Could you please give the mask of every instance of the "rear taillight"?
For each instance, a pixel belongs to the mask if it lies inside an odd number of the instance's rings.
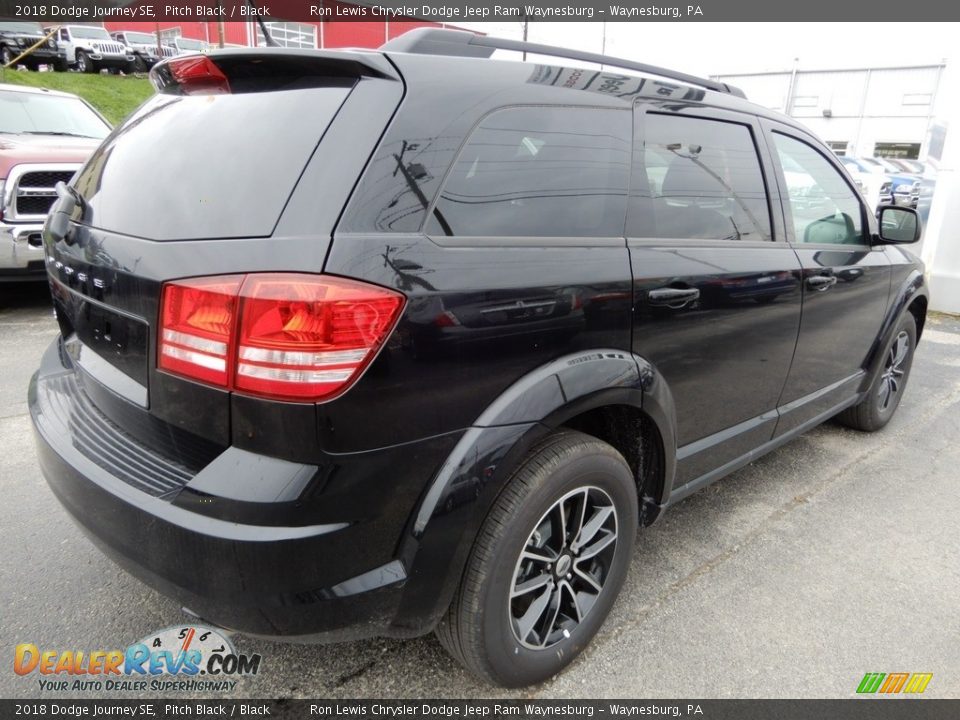
[[[395,291],[351,280],[326,276],[286,273],[271,273],[185,280],[165,284],[162,295],[158,365],[162,370],[248,394],[298,401],[329,400],[349,388],[371,362],[397,322],[406,299]]]
[[[221,69],[206,55],[196,55],[172,59],[156,67],[151,73],[151,79],[158,91],[162,91],[174,83],[182,94],[193,95],[229,94],[231,91],[228,79]]]
[[[237,275],[187,280],[165,285],[162,294],[158,366],[162,369],[213,384],[226,386],[231,375],[232,339],[236,323],[238,296],[244,277]]]

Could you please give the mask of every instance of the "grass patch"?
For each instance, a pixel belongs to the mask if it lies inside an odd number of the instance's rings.
[[[155,92],[148,79],[131,76],[122,76],[91,74],[83,74],[71,72],[26,72],[0,68],[0,83],[4,83],[57,90],[79,95],[101,112],[114,126],[120,122]]]

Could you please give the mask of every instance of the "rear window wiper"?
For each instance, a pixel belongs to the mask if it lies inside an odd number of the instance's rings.
[[[81,220],[83,220],[87,210],[88,204],[80,191],[61,181],[56,183],[56,191],[58,198],[49,215],[46,228],[55,241],[62,241],[72,244],[68,237],[69,223],[75,209],[80,207]]]

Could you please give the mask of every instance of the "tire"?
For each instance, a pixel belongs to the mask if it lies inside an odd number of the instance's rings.
[[[441,643],[453,657],[478,678],[504,687],[522,687],[546,680],[568,666],[589,643],[609,613],[627,575],[638,523],[638,499],[635,477],[622,456],[608,444],[580,432],[564,431],[551,435],[531,451],[500,494],[478,533],[459,587],[450,608],[435,631]],[[591,533],[583,546],[576,545],[584,529]],[[562,514],[567,523],[565,533],[558,533]]]
[[[901,400],[908,381],[916,345],[916,323],[914,317],[908,312],[895,329],[890,340],[884,350],[884,364],[879,374],[860,403],[840,413],[836,418],[843,424],[854,429],[866,432],[874,432],[884,427],[893,416]]]
[[[53,64],[55,71],[60,72],[67,72],[69,68],[67,63],[65,59],[57,59]]]
[[[0,65],[7,66],[16,56],[11,50],[10,48],[4,45],[0,50]]]
[[[141,55],[135,55],[135,56],[130,68],[127,70],[137,73],[146,73],[148,69],[146,62]]]
[[[76,62],[77,70],[82,73],[95,73],[95,68],[93,63],[85,51],[79,50],[76,53]]]

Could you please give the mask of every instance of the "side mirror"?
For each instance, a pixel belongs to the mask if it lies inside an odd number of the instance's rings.
[[[914,208],[900,206],[882,206],[879,210],[878,218],[879,222],[879,238],[881,242],[893,244],[906,244],[913,243],[919,240],[921,233],[921,222],[918,214]]]

